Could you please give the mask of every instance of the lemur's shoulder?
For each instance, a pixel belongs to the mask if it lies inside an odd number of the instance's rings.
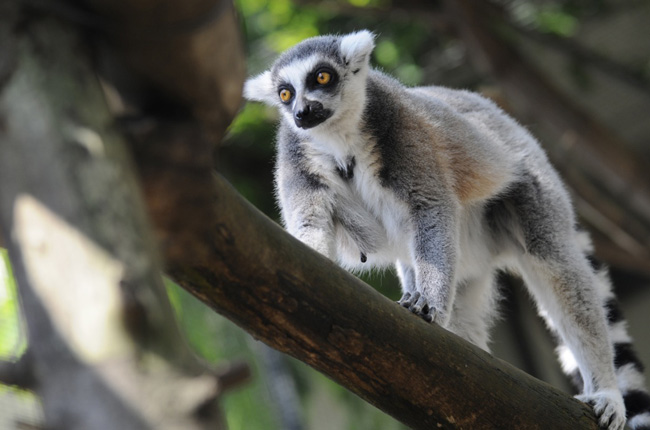
[[[514,180],[520,168],[517,157],[507,153],[508,145],[502,141],[510,135],[504,130],[503,136],[486,129],[500,126],[503,114],[495,104],[479,95],[468,91],[450,89],[442,87],[406,87],[393,78],[373,69],[368,77],[366,106],[362,125],[376,140],[387,168],[393,168],[425,174],[435,173],[438,177],[440,185],[452,187],[460,202],[470,202],[490,198],[498,193]]]

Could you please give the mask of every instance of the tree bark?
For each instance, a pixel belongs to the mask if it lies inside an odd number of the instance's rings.
[[[138,161],[139,172],[146,190],[147,206],[151,217],[156,220],[153,226],[163,254],[172,261],[201,261],[208,257],[211,245],[205,239],[212,224],[209,212],[205,210],[213,197],[210,189],[202,187],[211,180],[214,151],[242,102],[241,93],[245,76],[244,50],[239,31],[239,23],[231,0],[195,0],[179,2],[175,0],[85,0],[100,22],[100,73],[114,89],[113,112],[119,118],[122,129],[131,138],[133,153]]]

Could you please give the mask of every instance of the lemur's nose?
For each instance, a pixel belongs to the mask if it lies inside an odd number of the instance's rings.
[[[297,101],[293,108],[293,116],[296,126],[300,128],[307,129],[320,124],[332,115],[332,111],[324,108],[320,102],[311,100],[306,100],[304,101]]]
[[[295,111],[294,115],[296,120],[301,121],[306,119],[309,115],[310,111],[310,107],[309,105],[305,105],[302,109],[299,109]]]

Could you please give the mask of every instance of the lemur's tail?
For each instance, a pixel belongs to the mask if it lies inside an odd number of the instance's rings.
[[[634,430],[650,430],[650,395],[646,387],[643,373],[644,367],[633,348],[631,337],[627,334],[627,324],[618,305],[618,302],[612,290],[612,286],[607,267],[593,257],[593,249],[588,233],[578,230],[576,238],[581,246],[595,273],[598,281],[598,287],[607,319],[609,332],[614,352],[614,364],[618,385],[623,397],[626,409],[627,425]],[[563,369],[572,379],[578,389],[582,390],[582,380],[575,361],[569,350],[563,345],[559,345],[558,350]]]

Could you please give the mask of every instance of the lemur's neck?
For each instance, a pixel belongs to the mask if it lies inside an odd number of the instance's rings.
[[[346,107],[320,126],[304,133],[305,140],[314,149],[321,153],[332,156],[339,167],[345,170],[353,157],[373,150],[374,145],[392,133],[390,128],[397,110],[392,96],[383,84],[384,75],[375,71],[370,71],[365,78],[365,84],[349,87],[342,98]]]
[[[365,143],[365,139],[362,138],[365,107],[365,92],[359,91],[353,91],[345,95],[347,102],[345,108],[343,108],[325,123],[308,131],[307,142],[320,152],[333,156],[339,166],[343,168],[356,153],[363,149],[362,147]]]

